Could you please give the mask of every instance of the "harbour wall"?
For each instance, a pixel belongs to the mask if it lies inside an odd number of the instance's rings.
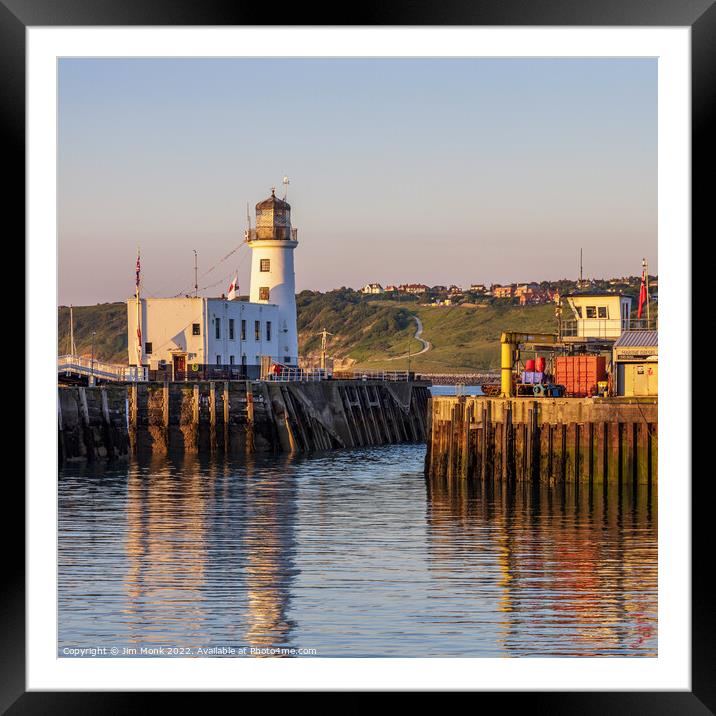
[[[61,462],[109,458],[122,459],[134,454],[160,454],[175,450],[197,453],[305,453],[338,449],[409,442],[426,442],[427,435],[428,384],[423,382],[333,380],[316,382],[205,381],[187,383],[151,383],[117,386],[60,388],[58,401],[59,458]]]
[[[426,455],[426,475],[430,480],[447,482],[472,480],[525,481],[548,483],[588,483],[601,484],[631,482],[638,484],[657,484],[658,424],[658,404],[655,398],[634,399],[598,398],[570,399],[490,398],[471,396],[449,397],[438,396],[431,399],[428,411],[428,449]]]

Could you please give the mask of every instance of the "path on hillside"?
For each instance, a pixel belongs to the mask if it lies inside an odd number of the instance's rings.
[[[405,359],[423,354],[430,350],[432,348],[432,344],[428,341],[422,338],[423,326],[422,322],[418,316],[413,314],[409,314],[416,322],[416,331],[414,335],[415,339],[422,343],[423,347],[422,350],[416,353],[406,354],[389,358],[386,360],[392,360]]]

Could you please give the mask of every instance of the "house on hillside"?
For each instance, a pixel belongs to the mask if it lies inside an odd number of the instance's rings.
[[[398,290],[405,293],[414,294],[419,294],[427,292],[430,288],[424,284],[414,283],[412,284],[403,284],[398,287]]]
[[[505,286],[501,285],[493,285],[491,288],[492,293],[495,298],[512,298],[515,293],[515,284]]]
[[[360,289],[360,292],[366,294],[380,294],[384,292],[383,287],[378,283],[368,283],[364,287]]]

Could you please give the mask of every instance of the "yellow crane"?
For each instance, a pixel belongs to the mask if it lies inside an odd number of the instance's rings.
[[[560,342],[558,334],[554,333],[535,333],[501,332],[501,397],[513,397],[514,392],[513,389],[512,374],[514,365],[515,352],[519,345],[524,344],[538,344],[555,345]]]

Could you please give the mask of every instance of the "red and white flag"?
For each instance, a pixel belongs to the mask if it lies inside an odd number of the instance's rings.
[[[637,317],[639,319],[641,319],[644,306],[645,306],[648,300],[647,290],[646,285],[646,268],[644,267],[642,272],[642,276],[639,297]]]
[[[229,287],[227,295],[228,300],[234,300],[238,298],[239,292],[238,277],[238,273],[234,278]]]

